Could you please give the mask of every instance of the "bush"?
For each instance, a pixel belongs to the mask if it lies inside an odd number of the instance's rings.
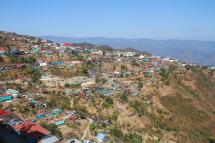
[[[163,68],[160,70],[160,75],[162,78],[162,79],[166,85],[169,85],[169,71]]]
[[[31,80],[32,83],[36,83],[40,80],[41,76],[41,74],[39,70],[33,69],[32,68],[31,74],[33,74]]]
[[[210,143],[215,143],[215,137],[212,136],[208,138],[209,142]]]
[[[105,102],[103,104],[104,107],[111,107],[113,104],[113,99],[110,97],[105,97]]]
[[[70,84],[69,83],[65,83],[64,87],[65,86],[66,87],[70,87]]]
[[[111,130],[110,128],[111,135],[115,137],[116,138],[122,139],[123,138],[123,134],[122,131],[116,128],[112,128]]]
[[[36,62],[36,59],[33,57],[22,57],[10,56],[9,59],[10,63],[27,63],[32,64]]]
[[[166,124],[160,121],[157,122],[157,123],[160,129],[168,131],[173,131],[177,132],[179,130],[176,128],[167,126]]]
[[[48,130],[54,135],[59,136],[57,137],[62,138],[63,137],[60,131],[55,124],[48,124],[44,122],[43,122],[41,123],[40,124],[40,125]]]
[[[93,132],[96,128],[95,124],[93,123],[91,123],[89,127],[90,131]]]
[[[82,64],[82,72],[84,75],[88,75],[88,70],[92,69],[93,68],[93,64],[91,62],[87,62],[87,63]]]
[[[139,81],[138,84],[138,89],[141,90],[143,86],[143,82]]]
[[[143,143],[143,141],[141,136],[135,133],[129,133],[125,135],[123,139],[125,143]]]
[[[141,102],[137,101],[134,101],[130,103],[131,107],[133,107],[133,108],[137,113],[141,115],[145,115],[146,111],[145,104]]]
[[[125,102],[126,102],[130,101],[128,99],[128,94],[124,92],[124,93],[120,95],[120,99]]]
[[[51,94],[50,99],[47,103],[47,107],[48,106],[51,108],[56,108],[57,107],[63,109],[71,109],[70,102],[70,101],[69,97],[65,96],[62,96],[52,95]]]
[[[128,69],[129,68],[125,65],[121,65],[121,69],[123,72],[123,70],[127,71]]]
[[[85,107],[77,107],[79,108],[75,108],[75,109],[79,115],[81,119],[86,119],[87,115],[87,111]]]
[[[112,120],[116,121],[118,118],[119,113],[116,111],[114,111],[111,117],[111,121]]]

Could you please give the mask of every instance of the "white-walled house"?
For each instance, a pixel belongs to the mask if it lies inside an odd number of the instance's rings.
[[[17,98],[19,95],[19,91],[12,89],[8,89],[7,91],[6,89],[6,94],[10,94],[14,97],[12,98]]]

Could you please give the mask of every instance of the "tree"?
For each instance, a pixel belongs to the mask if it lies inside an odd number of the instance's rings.
[[[136,62],[138,61],[133,60],[132,62],[131,60],[131,65],[136,66],[136,67],[140,65]]]
[[[57,125],[53,124],[48,124],[44,122],[41,122],[40,125],[48,130],[54,135],[59,136],[57,137],[62,138],[63,137],[62,134],[58,128]]]
[[[88,68],[84,63],[82,66],[82,72],[84,75],[88,75]]]
[[[113,104],[113,99],[110,97],[105,97],[105,102],[103,104],[104,107],[111,107]]]
[[[145,104],[139,101],[134,101],[129,104],[131,104],[131,108],[132,106],[134,110],[138,113],[140,114],[138,115],[145,115],[146,110],[145,105]]]
[[[111,128],[113,129],[110,129],[111,134],[116,138],[122,139],[123,138],[123,134],[122,131],[116,128]]]
[[[213,136],[212,136],[208,138],[209,142],[210,143],[215,143],[215,137]]]
[[[126,102],[130,101],[128,99],[128,94],[125,92],[120,95],[120,99],[125,102]]]
[[[138,87],[139,91],[141,90],[143,86],[143,82],[139,81],[138,83]]]
[[[82,73],[86,75],[88,75],[88,70],[91,70],[94,66],[94,64],[90,61],[85,62],[87,63],[82,64]]]
[[[139,135],[135,133],[129,133],[125,135],[123,140],[124,140],[125,143],[143,143],[142,137]]]
[[[36,62],[36,59],[33,57],[24,57],[10,56],[9,59],[10,63],[27,63],[32,64]]]
[[[79,107],[81,106],[75,108],[75,109],[79,115],[81,119],[86,119],[87,113],[87,111],[85,107]]]
[[[116,120],[118,119],[119,113],[118,111],[114,111],[111,116],[111,120],[117,121]]]
[[[127,71],[128,69],[129,68],[125,65],[121,65],[121,69],[123,72],[123,70]]]
[[[66,87],[70,87],[70,84],[69,83],[65,83],[64,87],[65,86]]]
[[[96,128],[95,124],[93,123],[91,123],[89,127],[90,131],[93,132]]]
[[[169,71],[166,69],[162,68],[160,72],[160,76],[161,76],[163,81],[164,81],[166,85],[169,85]]]
[[[32,74],[33,74],[31,79],[32,83],[35,83],[39,81],[41,77],[41,74],[39,70],[33,69],[32,70]]]
[[[69,109],[69,110],[71,109],[70,98],[67,96],[59,95],[52,93],[54,94],[50,95],[50,97],[47,103],[47,106],[51,108],[55,108],[57,107],[61,109]]]

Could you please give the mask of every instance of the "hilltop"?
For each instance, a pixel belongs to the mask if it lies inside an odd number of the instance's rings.
[[[5,32],[0,32],[0,108],[0,141],[11,140],[3,135],[7,134],[11,135],[14,134],[20,138],[26,137],[34,140],[42,140],[51,136],[59,142],[64,143],[73,139],[80,140],[88,140],[97,142],[102,141],[107,143],[111,142],[126,143],[186,143],[215,143],[215,70],[211,67],[190,64],[174,59],[162,57],[156,57],[146,52],[140,52],[130,48],[125,50],[121,49],[115,49],[106,45],[96,45],[89,43],[56,43],[31,36],[21,35]],[[36,126],[40,129],[38,134],[33,134],[28,126],[29,124]],[[15,122],[13,125],[11,119]]]
[[[95,44],[100,44],[104,45],[105,44],[109,45],[115,48],[121,48],[132,47],[138,50],[143,51],[147,51],[155,55],[160,56],[169,57],[179,59],[185,62],[192,63],[194,63],[204,65],[215,65],[215,43],[214,41],[210,41],[188,40],[179,40],[175,39],[165,40],[143,39],[145,38],[135,39],[111,38],[99,37],[83,38],[67,37],[43,36],[39,36],[39,37],[57,42],[89,42]]]

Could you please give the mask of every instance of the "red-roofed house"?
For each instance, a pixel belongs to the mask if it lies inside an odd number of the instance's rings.
[[[38,139],[46,136],[51,134],[50,131],[49,131],[46,129],[42,127],[38,124],[34,123],[30,121],[28,121],[24,122],[24,123],[13,126],[14,129],[22,134],[30,136]]]
[[[63,46],[67,47],[71,47],[72,45],[72,43],[66,42],[67,43],[63,43]]]
[[[4,48],[0,47],[0,54],[3,54],[5,52]]]
[[[11,112],[10,112],[6,110],[1,110],[0,108],[0,118],[1,118],[11,115]]]

